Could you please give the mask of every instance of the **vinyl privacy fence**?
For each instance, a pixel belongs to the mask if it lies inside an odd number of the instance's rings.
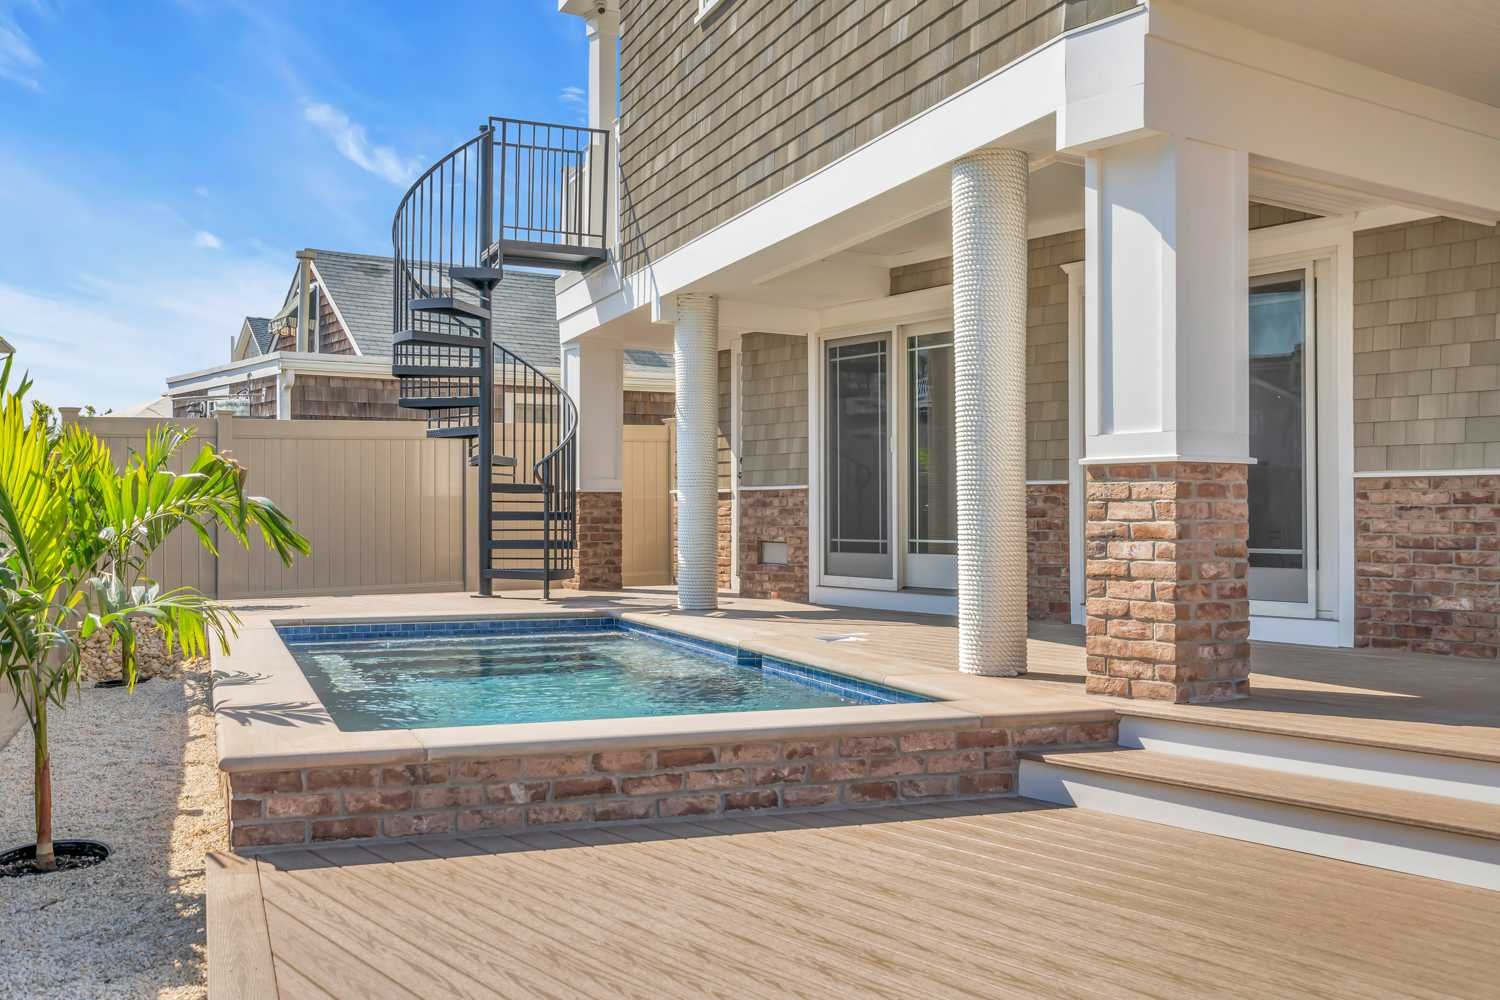
[[[232,540],[219,544],[220,559],[208,555],[191,532],[177,532],[153,559],[149,574],[167,586],[190,585],[221,599],[237,598],[465,590],[475,586],[475,471],[467,465],[463,441],[427,438],[423,423],[406,421],[272,420],[225,416],[206,420],[98,417],[78,420],[108,444],[117,463],[144,444],[146,433],[165,422],[193,431],[195,438],[228,452],[249,470],[249,492],[275,500],[312,544],[312,554],[286,567],[254,538],[248,551]],[[627,585],[669,582],[667,428],[627,426],[625,435],[626,505],[624,568]],[[180,469],[190,464],[199,447],[192,445],[179,452]]]
[[[463,511],[466,469],[462,441],[426,438],[422,424],[399,421],[284,421],[221,417],[208,420],[172,420],[173,424],[191,430],[199,441],[215,445],[247,467],[249,493],[269,497],[285,510],[312,545],[312,554],[286,567],[255,539],[248,551],[232,540],[221,541],[219,560],[209,555],[190,531],[174,534],[154,559],[149,573],[165,585],[190,585],[219,598],[463,589],[465,556]],[[148,431],[164,422],[158,419],[100,417],[79,421],[108,443],[116,461],[123,461],[129,449],[142,447]],[[183,466],[189,465],[198,448],[195,444],[178,453]]]

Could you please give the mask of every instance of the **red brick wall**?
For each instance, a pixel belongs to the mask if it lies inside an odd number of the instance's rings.
[[[742,596],[806,602],[808,596],[808,493],[805,488],[741,490],[740,499],[740,592]],[[785,542],[787,546],[787,561],[785,565],[760,564],[760,546],[762,541]]]
[[[1040,719],[1036,724],[991,728],[935,729],[912,726],[843,737],[834,732],[751,742],[525,756],[492,757],[405,765],[330,767],[231,773],[227,777],[232,848],[484,831],[514,833],[548,827],[678,817],[1006,795],[1014,793],[1018,751],[1115,744],[1118,733],[1114,722],[1050,724]]]
[[[576,574],[565,586],[583,590],[620,590],[623,585],[623,527],[622,494],[617,492],[580,491],[577,496],[577,548],[575,554]]]
[[[1071,621],[1068,528],[1069,524],[1068,487],[1064,484],[1027,485],[1028,617],[1034,620]]]
[[[1090,466],[1087,470],[1086,578],[1087,606],[1087,690],[1091,693],[1182,702],[1223,700],[1248,695],[1249,646],[1247,466],[1239,464],[1178,462],[1149,465]]]
[[[1356,553],[1356,646],[1494,659],[1500,654],[1500,633],[1496,627],[1500,609],[1500,476],[1358,478],[1355,485]]]

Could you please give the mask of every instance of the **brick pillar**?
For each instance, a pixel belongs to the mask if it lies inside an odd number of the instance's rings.
[[[622,566],[623,557],[622,506],[622,493],[606,491],[580,491],[577,496],[577,549],[575,553],[576,574],[565,586],[582,590],[619,590],[623,587]]]
[[[1087,592],[1087,689],[1090,693],[1178,702],[1210,702],[1245,697],[1249,694],[1248,507],[1247,465],[1186,462],[1093,466],[1087,468],[1086,584]]]

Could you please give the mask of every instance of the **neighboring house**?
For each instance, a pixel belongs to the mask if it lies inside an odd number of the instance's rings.
[[[165,395],[149,401],[123,407],[117,410],[110,411],[107,415],[117,417],[164,417],[169,418],[174,416],[174,405],[171,397]]]
[[[265,419],[423,419],[424,413],[398,406],[398,385],[391,373],[393,272],[391,258],[308,248],[300,252],[287,294],[273,317],[245,317],[225,365],[168,377],[167,388],[175,416],[208,416],[220,411]],[[493,297],[494,339],[556,379],[559,375],[559,349],[554,304],[554,276],[512,269]],[[625,419],[631,423],[657,423],[671,415],[672,368],[670,358],[651,351],[631,350],[625,365]]]
[[[712,608],[716,581],[732,581],[742,594],[959,615],[963,669],[1004,674],[1024,665],[1027,615],[1087,624],[1091,691],[1183,701],[1233,697],[1245,690],[1249,638],[1495,657],[1500,647],[1500,82],[1494,9],[1461,2],[1162,0],[997,0],[851,4],[836,0],[558,0],[589,26],[590,125],[613,130],[616,200],[607,262],[557,283],[561,344],[596,374],[624,347],[676,352],[679,594],[684,607]],[[603,375],[584,378],[582,421],[599,440],[620,433]],[[728,435],[738,473],[715,480],[712,442]]]

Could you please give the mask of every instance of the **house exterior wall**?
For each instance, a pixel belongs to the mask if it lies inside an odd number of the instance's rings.
[[[807,341],[804,337],[766,333],[748,333],[741,340],[741,485],[746,487],[805,486],[808,481],[808,429]]]
[[[845,0],[771,0],[721,3],[721,9],[700,20],[691,0],[621,0],[620,120],[623,271],[631,273],[965,88],[1064,31],[1136,6],[1133,0],[893,0],[850,3]]]
[[[1500,656],[1500,476],[1493,474],[1500,466],[1500,232],[1495,228],[1451,219],[1436,218],[1356,233],[1354,266],[1355,408],[1355,512],[1355,646],[1494,659]]]
[[[1500,468],[1500,231],[1460,220],[1434,218],[1355,234],[1354,336],[1355,466],[1357,472],[1484,469]]]
[[[674,418],[674,394],[665,392],[650,392],[631,390],[625,390],[624,395],[624,424],[638,426],[659,425]]]
[[[399,393],[396,379],[384,379],[298,374],[291,388],[291,419],[333,420],[424,420],[424,411],[403,408],[398,405]]]

